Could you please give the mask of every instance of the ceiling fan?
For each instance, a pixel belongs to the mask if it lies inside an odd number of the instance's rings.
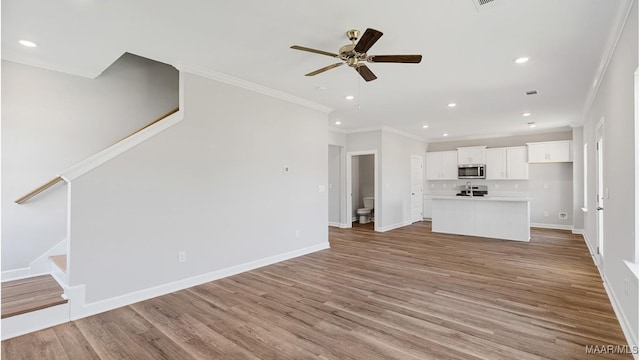
[[[338,52],[338,54],[296,45],[289,47],[292,49],[310,52],[341,59],[342,61],[316,70],[305,75],[306,76],[314,76],[326,71],[346,64],[355,69],[362,77],[366,82],[376,80],[376,76],[363,62],[380,63],[420,63],[423,55],[367,55],[367,51],[372,47],[384,33],[368,27],[358,42],[359,30],[350,30],[345,33],[352,43],[341,47]]]

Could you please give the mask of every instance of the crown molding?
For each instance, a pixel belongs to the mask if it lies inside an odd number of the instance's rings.
[[[580,120],[580,125],[584,124],[588,115],[591,110],[602,81],[605,75],[614,52],[624,29],[625,24],[635,0],[623,0],[619,7],[611,27],[607,41],[600,61],[599,66],[584,104],[582,117]]]
[[[218,72],[199,66],[180,64],[182,65],[174,65],[179,71],[188,73],[242,88],[289,102],[328,114],[334,110],[327,106],[298,97],[287,93],[254,83],[226,74]]]
[[[392,133],[413,139],[419,141],[424,142],[428,141],[426,139],[417,136],[388,126],[378,126],[374,127],[359,128],[347,130],[342,130],[343,133],[350,134],[362,133],[366,132],[377,131],[384,131]]]
[[[85,67],[75,67],[62,66],[54,62],[46,60],[14,50],[9,49],[7,50],[2,50],[2,59],[26,65],[73,75],[91,79],[95,79],[102,73],[103,69],[97,69]]]

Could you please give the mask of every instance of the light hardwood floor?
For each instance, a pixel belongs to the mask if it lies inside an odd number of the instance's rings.
[[[430,223],[425,222],[384,233],[374,233],[370,225],[347,229],[330,228],[331,249],[318,252],[38,332],[2,342],[2,359],[368,359],[632,359],[630,355],[610,354],[586,355],[585,345],[622,345],[626,343],[594,265],[582,238],[565,231],[534,229],[531,243],[525,243],[430,233]]]
[[[1,317],[5,318],[66,303],[68,302],[61,297],[64,291],[61,287],[51,275],[42,275],[39,276],[10,281],[2,283],[2,291],[1,302],[2,306],[1,313]]]

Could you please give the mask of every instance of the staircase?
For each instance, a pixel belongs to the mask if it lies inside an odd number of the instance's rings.
[[[51,274],[40,275],[4,282],[1,286],[1,307],[2,329],[2,340],[63,323],[69,321],[69,306],[63,286],[60,281],[66,277],[66,255],[57,255],[49,257],[52,263]]]

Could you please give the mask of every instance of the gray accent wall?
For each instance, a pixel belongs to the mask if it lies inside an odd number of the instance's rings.
[[[70,286],[85,285],[86,301],[90,303],[259,261],[328,245],[328,200],[326,186],[328,177],[327,114],[316,110],[251,91],[183,72],[181,76],[184,111],[184,120],[77,179],[71,183]],[[178,263],[178,252],[186,252],[186,262]],[[283,172],[283,166],[289,166],[289,172]]]
[[[343,163],[341,153],[342,148],[340,146],[330,145],[328,147],[328,164],[328,219],[330,224],[334,225],[338,225],[342,222],[340,218],[341,212],[341,190],[342,186],[341,177],[341,171]]]
[[[638,234],[635,229],[640,216],[636,211],[634,201],[636,189],[634,184],[636,160],[634,153],[634,112],[640,109],[635,109],[634,88],[634,73],[638,68],[639,41],[638,34],[638,0],[633,5],[590,110],[586,118],[583,141],[587,144],[588,210],[585,216],[585,236],[593,251],[597,247],[597,232],[595,203],[590,199],[596,199],[596,155],[595,146],[596,128],[599,121],[604,118],[604,145],[603,150],[605,195],[604,204],[604,248],[603,263],[600,268],[605,285],[608,289],[613,305],[622,316],[622,327],[630,329],[631,334],[627,333],[628,338],[634,339],[637,346],[639,310],[638,280],[625,261],[631,263],[638,251]],[[632,265],[637,271],[638,263]]]

